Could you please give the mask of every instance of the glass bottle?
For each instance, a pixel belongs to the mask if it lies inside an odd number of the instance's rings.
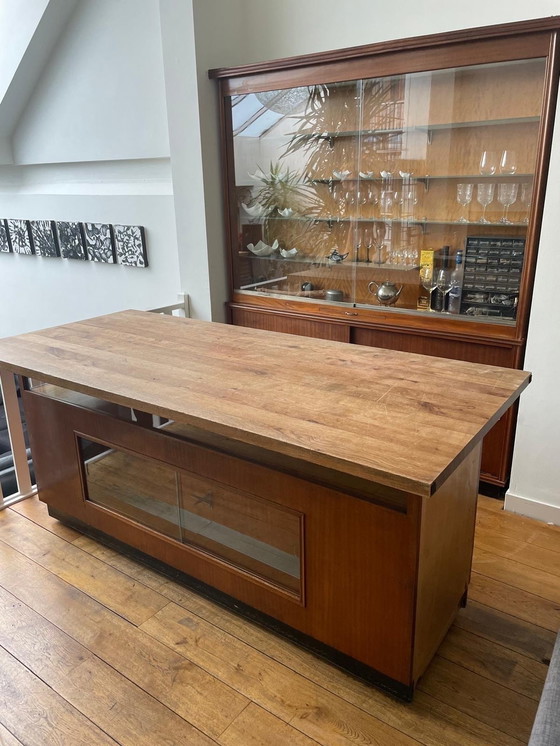
[[[451,273],[451,288],[448,295],[448,312],[452,314],[459,314],[461,307],[464,268],[463,261],[463,254],[461,250],[456,252],[455,261],[455,267]]]

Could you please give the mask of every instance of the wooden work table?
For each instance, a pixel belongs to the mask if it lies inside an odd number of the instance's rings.
[[[132,548],[184,574],[184,579],[250,613],[255,609],[261,622],[298,636],[300,643],[407,699],[446,632],[460,603],[464,603],[469,579],[482,438],[529,384],[530,374],[520,371],[132,311],[128,311],[0,340],[0,367],[32,379],[24,399],[39,490],[51,513],[79,527]]]

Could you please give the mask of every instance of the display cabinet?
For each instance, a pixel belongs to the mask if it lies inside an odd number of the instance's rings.
[[[511,367],[522,365],[545,188],[557,82],[556,38],[557,18],[369,46],[211,72],[220,81],[225,169],[225,190],[231,279],[230,318],[236,324]],[[512,411],[485,437],[481,479],[502,490],[508,482],[515,418]]]

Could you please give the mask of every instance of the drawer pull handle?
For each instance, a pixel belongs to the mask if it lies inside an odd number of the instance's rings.
[[[350,316],[358,316],[358,313],[356,312],[347,312],[349,311],[345,312],[345,315]]]

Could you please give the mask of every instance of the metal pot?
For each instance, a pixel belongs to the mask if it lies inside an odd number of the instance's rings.
[[[387,281],[380,284],[375,281],[371,281],[368,285],[368,291],[373,294],[374,294],[381,305],[389,306],[395,304],[401,293],[404,286],[397,287],[394,283]],[[372,290],[372,286],[375,286],[376,290]]]

